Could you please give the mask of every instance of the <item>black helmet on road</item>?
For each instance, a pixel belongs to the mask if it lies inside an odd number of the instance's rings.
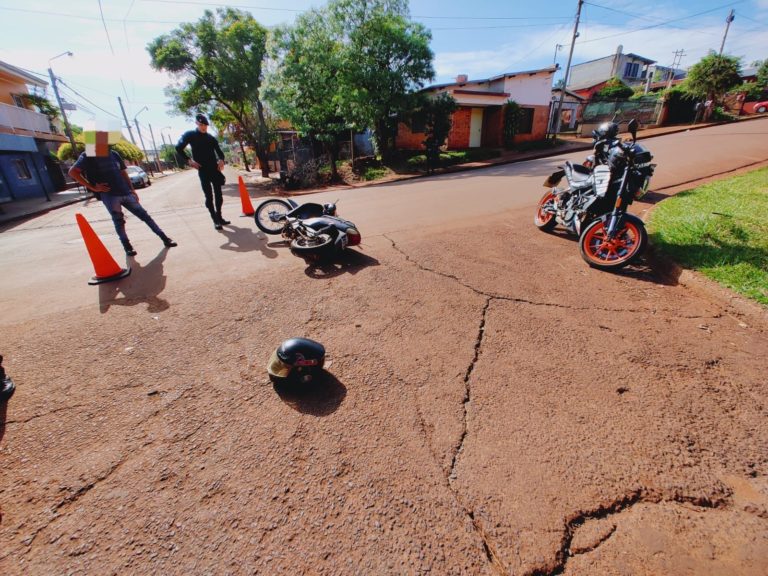
[[[282,342],[278,348],[271,355],[267,368],[270,377],[279,381],[290,380],[305,382],[309,382],[322,370],[325,360],[325,349],[321,343],[305,338],[291,338]]]

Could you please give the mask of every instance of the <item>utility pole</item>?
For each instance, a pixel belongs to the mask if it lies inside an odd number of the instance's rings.
[[[682,61],[682,57],[686,55],[683,48],[674,52],[675,56],[671,68],[668,75],[668,80],[666,88],[668,90],[671,86],[673,79],[674,79],[675,71]]]
[[[135,146],[136,144],[132,131],[131,126],[127,118],[124,107],[122,102],[121,97],[118,96],[117,98],[122,112],[125,123],[128,129],[131,141]]]
[[[581,11],[584,0],[578,0],[578,6],[572,40],[568,59],[565,71],[563,86],[557,106],[553,136],[553,140],[556,140],[560,129],[561,117],[561,112],[567,86],[571,63],[576,39],[579,35],[578,29]]]
[[[731,9],[729,14],[726,20],[726,27],[723,38],[721,44],[719,55],[722,55],[722,53],[731,22],[735,19],[735,10]]]
[[[156,146],[156,145],[151,124],[148,123],[149,128],[152,141],[155,154],[155,162],[158,172],[163,172],[159,163],[158,150]]]
[[[66,114],[58,89],[55,76],[51,68],[49,66],[48,71],[51,81],[53,90],[57,100],[59,107],[61,111],[65,129],[65,132],[71,145],[73,157],[77,157],[77,150],[74,138]]]

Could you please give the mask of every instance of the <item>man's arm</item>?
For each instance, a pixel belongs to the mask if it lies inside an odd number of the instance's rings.
[[[105,183],[91,183],[84,177],[82,169],[76,166],[70,168],[68,173],[74,180],[83,186],[88,190],[96,193],[109,192],[111,188]]]
[[[224,163],[224,155],[219,145],[218,140],[214,138],[214,149],[219,159],[218,162],[218,168],[220,171],[223,169]]]
[[[199,169],[200,165],[186,154],[185,149],[189,142],[189,132],[185,132],[181,137],[178,142],[175,148],[178,154],[184,158],[187,165],[196,168],[194,169]]]

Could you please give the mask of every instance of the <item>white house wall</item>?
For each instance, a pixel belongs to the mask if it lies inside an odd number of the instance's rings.
[[[553,74],[522,75],[510,77],[506,77],[504,81],[504,91],[510,94],[509,99],[513,100],[520,105],[548,105],[551,100],[552,82]]]

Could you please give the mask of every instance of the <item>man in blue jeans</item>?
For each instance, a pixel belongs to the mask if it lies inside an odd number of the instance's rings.
[[[117,152],[108,150],[109,133],[105,131],[97,131],[93,133],[85,133],[86,149],[68,172],[70,176],[101,199],[112,218],[118,236],[128,256],[133,256],[137,254],[126,234],[123,207],[147,224],[151,230],[160,237],[166,247],[174,247],[178,244],[169,238],[140,204],[123,161]]]

